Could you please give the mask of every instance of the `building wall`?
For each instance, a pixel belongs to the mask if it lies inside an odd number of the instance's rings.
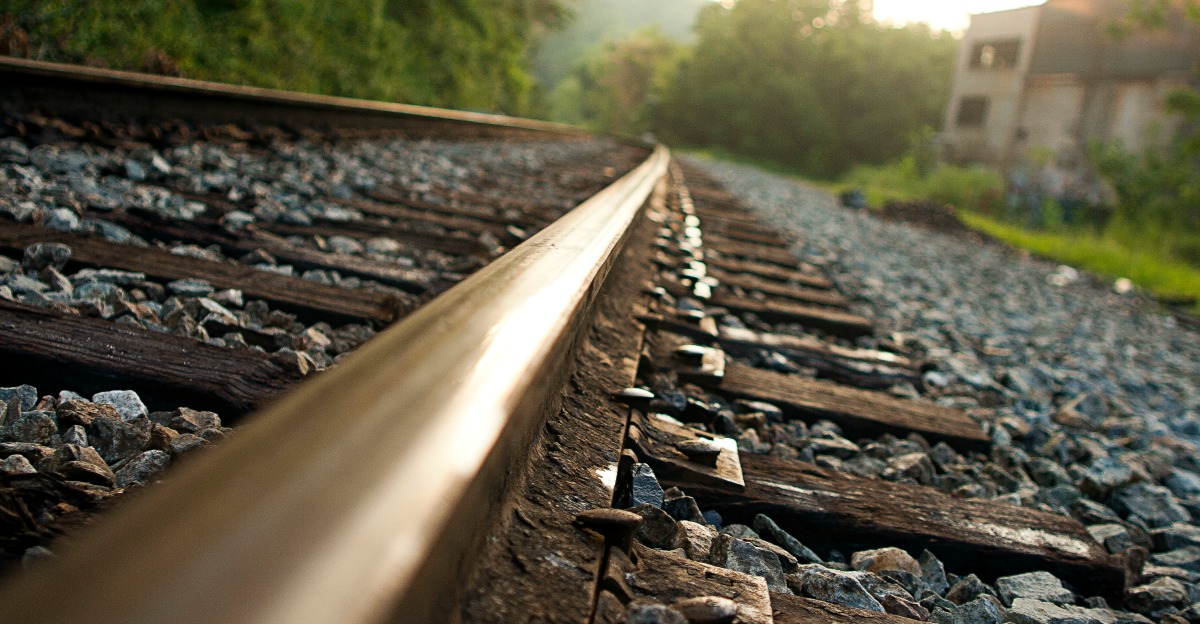
[[[1166,95],[1192,80],[1200,54],[1200,33],[1184,19],[1172,20],[1166,29],[1136,31],[1123,39],[1114,39],[1109,32],[1111,21],[1126,12],[1129,0],[1048,0],[1045,5],[974,16],[961,45],[943,132],[947,158],[953,161],[984,163],[1004,169],[1026,158],[1049,155],[1071,168],[1082,162],[1089,142],[1118,140],[1133,151],[1167,144],[1181,120],[1165,113]],[[978,52],[978,43],[1009,37],[1023,41],[1018,64],[1004,69],[972,67],[971,60]],[[959,114],[965,98],[988,97],[989,109],[982,126],[964,128]]]
[[[972,16],[970,27],[961,44],[945,119],[943,142],[951,158],[958,161],[995,162],[1009,148],[1021,109],[1021,97],[1032,54],[1041,6]],[[994,62],[990,66],[980,62],[981,46],[1012,41],[1018,42],[1015,64]],[[981,124],[965,123],[961,116],[964,105],[985,97],[986,111]]]

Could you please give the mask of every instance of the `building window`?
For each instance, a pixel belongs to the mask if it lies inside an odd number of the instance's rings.
[[[957,116],[956,125],[961,128],[982,128],[985,124],[988,107],[988,98],[980,96],[968,96],[961,99],[959,104]]]
[[[980,42],[975,44],[972,48],[972,53],[970,59],[970,68],[980,70],[1001,70],[1015,68],[1018,61],[1021,43],[1020,39],[1005,39]]]

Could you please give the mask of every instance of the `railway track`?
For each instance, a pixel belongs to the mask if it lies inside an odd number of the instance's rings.
[[[640,622],[1095,622],[1191,621],[1194,532],[1186,506],[1141,502],[1161,495],[1171,462],[1073,474],[1028,450],[1058,443],[1017,424],[923,398],[923,365],[855,312],[824,266],[794,259],[790,244],[700,170],[657,149],[619,144],[548,124],[157,79],[5,60],[0,73],[10,85],[0,155],[6,188],[0,250],[8,260],[0,310],[5,398],[0,540],[13,565],[0,589],[0,620],[50,622],[230,621],[261,622],[489,621]]]

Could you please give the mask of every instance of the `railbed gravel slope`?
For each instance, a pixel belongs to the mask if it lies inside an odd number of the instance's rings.
[[[998,412],[1010,412],[1036,423],[1057,410],[1056,400],[1090,392],[1102,394],[1111,407],[1128,417],[1126,426],[1148,438],[1168,435],[1195,444],[1200,442],[1200,337],[1143,297],[1114,295],[1106,283],[1083,276],[1071,279],[1072,272],[997,245],[984,245],[839,208],[829,194],[781,177],[732,164],[699,163],[756,211],[764,221],[796,236],[793,250],[802,256],[833,257],[832,276],[842,291],[855,298],[854,309],[875,319],[881,336],[898,333],[920,354],[939,366],[935,375],[926,374],[925,384],[936,387],[943,401],[971,405],[978,390],[990,390],[1000,398]]]
[[[1200,517],[1200,341],[1193,330],[1180,326],[1149,299],[1114,294],[1109,283],[998,245],[969,241],[842,209],[829,194],[784,178],[729,163],[697,163],[756,211],[765,222],[795,236],[797,255],[827,262],[841,291],[855,298],[854,309],[877,319],[879,335],[859,341],[869,347],[888,340],[929,361],[921,388],[893,388],[897,394],[921,396],[963,409],[982,422],[993,438],[992,458],[1011,478],[999,488],[963,488],[956,496],[981,496],[1076,516],[1113,553],[1139,544],[1152,552],[1141,582],[1127,594],[1125,608],[1158,621],[1200,621],[1200,551],[1196,524]],[[921,601],[934,621],[1056,621],[1053,605],[1030,602],[981,617],[932,597]],[[738,440],[744,452],[773,452],[776,445],[750,444],[754,437]],[[1084,620],[1138,620],[1136,615],[1095,612]],[[1085,588],[1075,588],[1080,593],[1063,602],[1098,607]],[[951,450],[904,448],[936,460]],[[988,456],[958,458],[981,469]],[[908,442],[890,438],[872,446],[894,446]]]

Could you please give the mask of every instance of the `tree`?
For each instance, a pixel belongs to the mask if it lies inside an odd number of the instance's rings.
[[[47,60],[100,64],[123,69],[140,69],[149,54],[169,58],[189,77],[339,95],[465,108],[523,112],[533,87],[524,65],[533,32],[565,20],[564,0],[366,0],[338,3],[297,0],[0,0],[0,16],[7,15],[31,37],[33,56]]]
[[[660,99],[684,51],[682,45],[652,27],[636,33],[629,38],[611,43],[579,63],[551,95],[552,116],[568,123],[577,123],[602,132],[630,136],[639,135],[648,129],[649,115]]]
[[[941,121],[957,44],[948,36],[923,27],[885,28],[871,21],[867,3],[856,0],[740,0],[731,10],[714,4],[700,15],[694,52],[682,63],[651,126],[660,134],[675,143],[720,147],[822,177],[835,176],[855,164],[885,162],[906,152],[909,136]]]

